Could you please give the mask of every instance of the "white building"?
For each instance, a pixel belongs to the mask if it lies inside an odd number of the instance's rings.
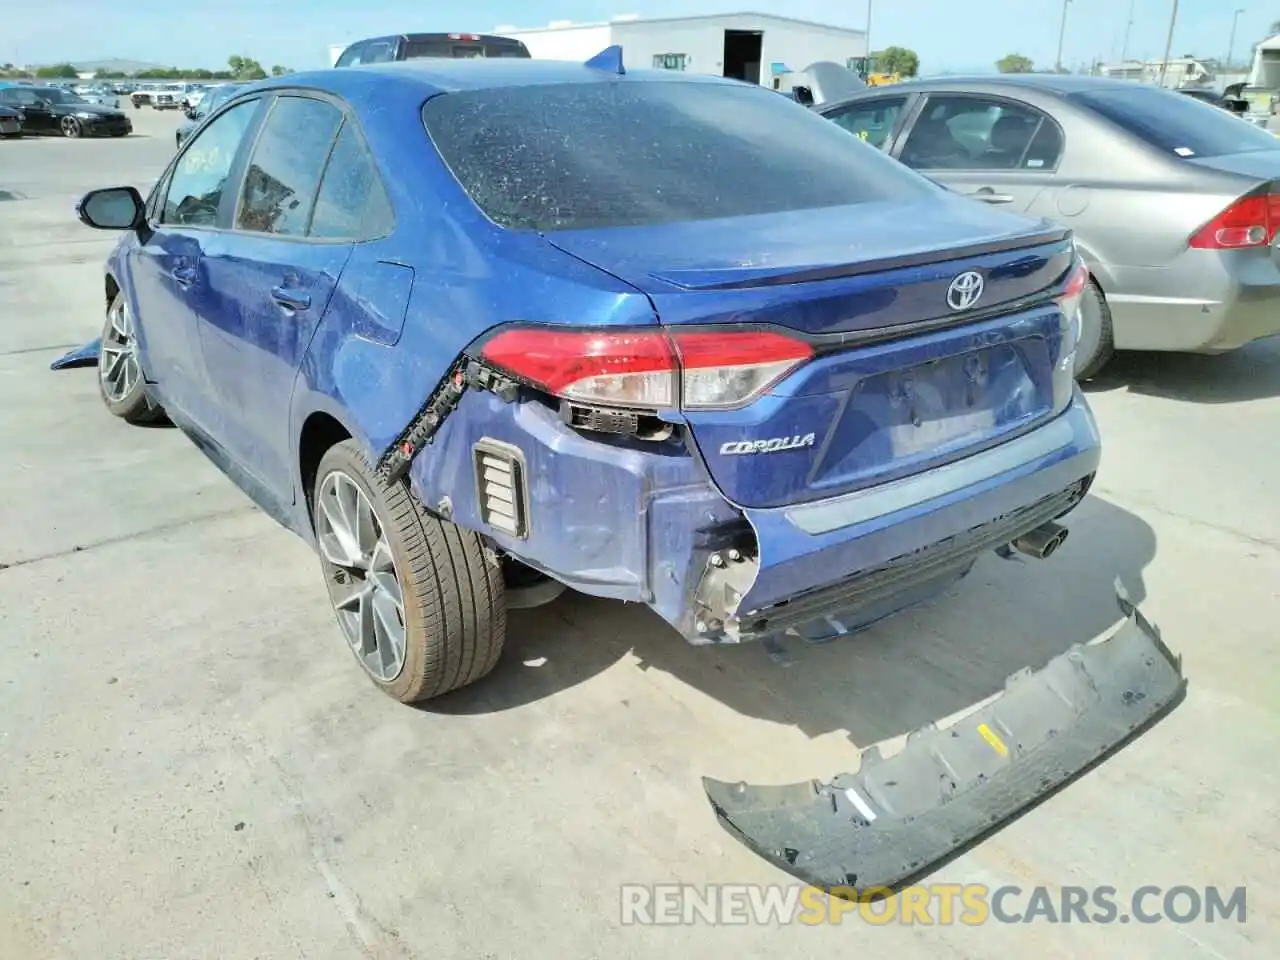
[[[493,33],[522,40],[534,58],[583,61],[611,45],[622,46],[624,64],[631,68],[659,68],[730,77],[785,90],[790,89],[790,75],[803,70],[816,61],[830,61],[842,64],[866,56],[866,32],[778,16],[749,13],[646,19],[633,15],[617,17],[606,23],[553,22],[542,28],[495,27]]]
[[[1273,90],[1280,89],[1280,34],[1269,38],[1257,45],[1248,81],[1250,87]]]

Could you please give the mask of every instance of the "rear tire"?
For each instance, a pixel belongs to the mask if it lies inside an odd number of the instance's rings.
[[[471,684],[488,674],[498,662],[505,638],[506,608],[502,571],[498,558],[477,535],[427,512],[402,482],[387,483],[369,463],[357,442],[349,439],[329,449],[319,463],[312,498],[313,522],[325,580],[346,640],[369,678],[386,693],[404,703],[423,701]]]
[[[1092,278],[1083,293],[1080,308],[1080,337],[1076,347],[1075,378],[1079,383],[1092,379],[1110,362],[1115,353],[1111,312],[1101,289]]]
[[[165,411],[149,394],[137,353],[133,319],[123,294],[118,292],[107,311],[107,319],[103,329],[98,361],[100,395],[109,412],[131,424],[146,425],[161,423],[166,419]]]

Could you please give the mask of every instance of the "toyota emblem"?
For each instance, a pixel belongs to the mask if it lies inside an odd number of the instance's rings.
[[[981,274],[974,271],[967,271],[955,277],[952,281],[947,291],[947,303],[954,310],[960,311],[969,309],[975,306],[983,294],[985,282]]]

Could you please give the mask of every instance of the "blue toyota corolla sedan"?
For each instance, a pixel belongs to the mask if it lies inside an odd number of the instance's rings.
[[[100,381],[106,408],[131,423],[169,417],[270,515],[314,544],[343,635],[374,683],[403,702],[429,698],[482,678],[500,656],[509,610],[548,602],[564,589],[647,604],[691,643],[737,642],[789,634],[816,641],[847,633],[945,589],[986,552],[1014,548],[1044,558],[1064,539],[1057,521],[1084,497],[1099,463],[1099,434],[1072,375],[1078,301],[1086,279],[1069,232],[951,194],[791,100],[735,80],[625,69],[616,47],[585,64],[519,60],[420,61],[298,74],[249,86],[219,108],[181,149],[146,201],[130,187],[91,191],[77,208],[86,225],[124,232],[106,265]]]

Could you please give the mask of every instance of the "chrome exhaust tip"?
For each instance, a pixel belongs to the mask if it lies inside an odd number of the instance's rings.
[[[1065,542],[1069,533],[1067,528],[1052,522],[1048,522],[1014,540],[1012,546],[1020,552],[1041,559],[1047,559]]]

